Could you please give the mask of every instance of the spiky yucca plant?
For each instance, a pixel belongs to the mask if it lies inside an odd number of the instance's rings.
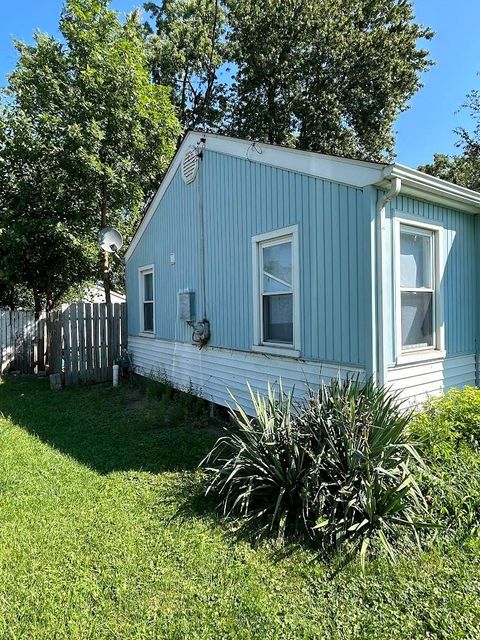
[[[423,465],[418,453],[409,441],[407,428],[412,414],[403,410],[397,398],[384,388],[377,387],[372,381],[362,385],[353,380],[340,381],[336,379],[329,385],[322,385],[318,392],[311,392],[308,401],[295,419],[299,429],[307,435],[313,454],[313,463],[305,479],[305,500],[308,504],[311,517],[308,521],[316,520],[310,532],[327,549],[338,548],[346,542],[361,547],[363,556],[372,537],[377,536],[393,560],[393,548],[390,543],[405,525],[416,535],[417,526],[423,526],[418,516],[425,516],[426,504],[412,472],[412,465]]]
[[[287,531],[305,535],[325,549],[336,549],[347,543],[353,548],[360,548],[364,560],[369,540],[376,535],[385,546],[389,554],[393,558],[392,542],[402,527],[406,526],[416,533],[420,515],[425,513],[425,503],[411,471],[412,464],[423,464],[408,438],[407,426],[411,415],[402,410],[396,398],[370,382],[362,385],[353,380],[333,380],[330,385],[322,385],[317,392],[311,392],[307,401],[300,405],[293,404],[292,395],[269,387],[266,399],[249,389],[256,416],[250,419],[237,402],[232,415],[234,425],[216,444],[203,463],[209,479],[208,491],[219,495],[222,513],[238,517],[244,522],[257,524],[259,530],[271,529],[282,539]]]
[[[224,514],[238,516],[246,523],[255,522],[259,530],[271,529],[282,539],[287,528],[300,531],[306,527],[303,518],[303,498],[302,493],[305,489],[305,477],[310,467],[307,442],[297,427],[292,411],[292,395],[284,393],[280,383],[278,391],[269,385],[266,398],[248,388],[255,413],[251,419],[236,400],[231,415],[235,427],[226,427],[226,435],[219,439],[210,453],[201,463],[210,479],[207,490],[221,497],[221,508]]]

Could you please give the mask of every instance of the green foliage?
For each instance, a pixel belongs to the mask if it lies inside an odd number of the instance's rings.
[[[262,3],[229,0],[232,57],[238,69],[233,88],[232,130],[240,135],[279,144],[293,144],[299,148],[369,159],[379,159],[392,156],[394,140],[392,125],[408,101],[421,86],[419,74],[429,68],[428,51],[416,47],[419,39],[430,39],[433,35],[431,30],[415,23],[412,3],[404,0],[327,0],[268,0]]]
[[[173,97],[178,110],[178,116],[184,130],[200,127],[215,127],[223,120],[226,103],[226,86],[220,78],[220,71],[226,60],[228,47],[225,41],[226,19],[224,3],[219,0],[163,0],[158,4],[147,1],[144,6],[154,24],[155,32],[150,22],[146,24],[149,42],[152,48],[151,57],[151,65],[154,78],[159,83],[173,88]]]
[[[435,153],[432,163],[420,166],[419,170],[435,176],[480,192],[480,90],[475,89],[467,94],[462,108],[468,111],[471,118],[473,126],[471,131],[464,127],[458,128],[454,131],[458,136],[457,146],[462,150],[462,154],[455,156],[450,156],[440,153]]]
[[[475,539],[453,542],[443,536],[422,551],[400,556],[394,565],[381,558],[370,561],[363,576],[356,561],[336,573],[310,551],[289,546],[281,553],[266,540],[254,546],[236,537],[208,509],[202,494],[202,475],[194,469],[216,440],[213,431],[154,423],[158,403],[126,385],[113,389],[108,385],[73,387],[62,392],[49,391],[48,381],[5,377],[0,385],[0,549],[0,637],[29,639],[164,640],[302,640],[320,638],[335,640],[466,640],[480,637],[480,604],[479,591],[480,547]]]
[[[337,549],[346,543],[352,548],[360,548],[364,558],[370,538],[378,538],[393,558],[393,550],[389,541],[398,537],[400,529],[405,526],[415,531],[420,513],[425,515],[425,504],[411,471],[412,464],[421,462],[418,455],[408,439],[406,430],[410,416],[402,411],[396,400],[370,382],[360,386],[351,380],[343,382],[334,379],[330,386],[322,385],[317,393],[312,392],[307,403],[300,407],[292,406],[292,398],[280,389],[278,395],[270,387],[266,398],[250,392],[256,416],[250,419],[238,404],[233,418],[236,428],[220,438],[203,463],[209,477],[208,491],[218,495],[223,514],[239,516],[245,523],[256,524],[261,530],[270,529],[282,539],[289,532],[302,533],[327,550]]]
[[[60,21],[61,42],[42,34],[36,34],[33,46],[16,43],[19,54],[17,66],[9,78],[0,123],[0,226],[3,230],[0,249],[5,279],[15,285],[22,284],[32,289],[37,301],[52,307],[72,285],[101,276],[109,290],[109,263],[104,255],[101,263],[96,241],[99,228],[108,225],[119,228],[128,243],[139,220],[141,207],[157,187],[174,151],[179,127],[167,88],[152,83],[149,76],[148,51],[138,19],[133,14],[122,24],[117,14],[109,9],[107,0],[67,0]]]
[[[421,411],[415,415],[410,427],[412,437],[416,439],[421,447],[426,457],[433,462],[450,460],[458,454],[463,447],[469,447],[478,452],[480,445],[480,390],[473,387],[466,387],[461,390],[453,388],[439,398],[432,398],[423,405]]]
[[[418,169],[428,174],[471,189],[480,190],[480,161],[466,155],[450,156],[440,153],[435,153],[431,163],[419,166]]]
[[[442,396],[430,399],[414,417],[410,425],[411,437],[416,440],[428,464],[428,468],[423,472],[421,480],[435,519],[442,525],[442,535],[450,535],[456,540],[463,540],[474,535],[480,538],[480,389],[467,387],[462,390],[452,389]]]
[[[147,397],[158,401],[157,419],[166,424],[187,425],[197,427],[207,427],[209,422],[209,409],[207,401],[202,396],[201,391],[190,382],[185,388],[174,387],[165,371],[161,369],[155,369],[150,372],[149,376],[135,376],[135,384],[144,392]]]
[[[153,71],[158,80],[173,87],[183,127],[205,127],[257,140],[324,152],[372,159],[382,159],[393,154],[393,123],[408,101],[421,86],[419,75],[429,68],[428,51],[416,46],[419,39],[430,39],[434,33],[415,22],[412,3],[405,0],[268,0],[261,2],[238,0],[164,0],[158,3],[149,2],[145,5],[155,25]]]

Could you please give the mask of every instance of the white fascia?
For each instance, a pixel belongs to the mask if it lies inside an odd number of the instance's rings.
[[[382,173],[383,181],[375,186],[387,188],[392,179],[399,178],[402,183],[402,194],[417,197],[470,213],[476,214],[480,213],[480,193],[414,169],[395,163],[384,168]]]

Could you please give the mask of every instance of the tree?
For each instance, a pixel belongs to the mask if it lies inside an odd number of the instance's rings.
[[[157,188],[175,150],[175,142],[180,132],[180,127],[170,100],[170,90],[163,86],[153,84],[149,78],[148,53],[137,13],[132,13],[122,25],[116,13],[109,9],[107,0],[67,0],[60,24],[61,31],[66,41],[74,94],[79,97],[75,102],[75,121],[84,133],[84,170],[90,190],[85,206],[96,215],[97,230],[108,225],[119,227],[129,240],[139,221],[141,206]],[[110,302],[110,275],[107,252],[102,253],[102,268],[106,299]]]
[[[156,79],[172,86],[184,128],[204,128],[267,142],[326,152],[371,159],[383,159],[393,154],[394,137],[392,126],[399,113],[405,109],[409,99],[421,86],[419,74],[429,68],[428,51],[416,46],[419,39],[433,37],[431,30],[416,23],[411,2],[404,0],[164,0],[157,4],[149,2],[145,5],[155,23],[156,33],[150,37],[156,48],[152,69]]]
[[[75,175],[81,165],[78,160],[81,149],[78,133],[70,121],[70,100],[68,67],[60,45],[51,38],[37,34],[34,47],[16,43],[20,56],[17,67],[10,77],[7,95],[9,101],[3,108],[0,119],[0,262],[3,290],[11,292],[13,302],[26,286],[32,293],[37,317],[42,308],[51,309],[73,282],[83,280],[94,267],[96,250],[92,249],[94,240],[88,227],[82,202],[86,187]]]
[[[146,25],[152,50],[151,62],[153,75],[156,82],[173,87],[174,102],[178,108],[179,119],[184,130],[200,127],[216,128],[222,120],[226,105],[226,85],[220,78],[220,71],[226,60],[227,45],[225,41],[226,17],[223,3],[219,0],[164,0],[158,4],[147,2],[144,6],[155,26],[155,33],[149,21]]]
[[[32,289],[37,306],[42,299],[50,309],[72,285],[96,277],[99,271],[97,236],[99,229],[108,225],[119,227],[128,240],[139,220],[142,205],[157,187],[174,151],[179,125],[167,88],[152,84],[149,75],[147,49],[137,15],[129,16],[124,24],[120,22],[116,13],[109,9],[107,0],[67,0],[60,23],[64,44],[38,33],[31,48],[18,42],[19,62],[10,77],[0,125],[0,229],[0,253],[6,274],[13,280],[23,282]],[[107,253],[100,260],[107,301],[110,297],[110,272]]]
[[[382,159],[393,155],[394,136],[392,126],[399,113],[406,109],[407,102],[421,86],[419,74],[429,68],[428,52],[416,45],[420,38],[430,39],[433,35],[431,30],[415,23],[412,4],[405,0],[229,0],[230,41],[237,70],[232,92],[231,131],[239,135],[272,143],[294,145],[300,148],[369,159]]]
[[[458,128],[454,131],[459,137],[457,145],[462,151],[461,155],[451,156],[440,153],[435,153],[432,163],[419,166],[420,170],[432,175],[480,192],[480,90],[474,90],[467,95],[466,100],[462,107],[469,110],[474,123],[471,133],[464,127]]]
[[[426,173],[459,185],[467,187],[476,190],[480,190],[480,164],[477,159],[476,168],[475,163],[470,161],[465,155],[451,156],[441,153],[435,153],[431,163],[419,166],[418,169]]]

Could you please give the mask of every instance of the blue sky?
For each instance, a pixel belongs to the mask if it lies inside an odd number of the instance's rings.
[[[469,126],[470,122],[467,112],[457,113],[467,92],[475,87],[480,87],[480,77],[476,76],[480,69],[480,38],[477,33],[480,22],[480,2],[475,0],[413,0],[418,21],[433,28],[437,35],[428,45],[433,59],[437,64],[424,77],[424,86],[411,101],[409,110],[400,116],[395,126],[397,133],[397,161],[415,167],[419,164],[430,161],[434,152],[456,153],[453,129],[459,126]],[[30,42],[33,31],[37,28],[48,33],[55,33],[63,0],[0,0],[0,83],[4,84],[6,75],[15,65],[16,57],[12,42],[12,36]],[[112,7],[122,12],[128,11],[139,2],[132,0],[113,0]]]

